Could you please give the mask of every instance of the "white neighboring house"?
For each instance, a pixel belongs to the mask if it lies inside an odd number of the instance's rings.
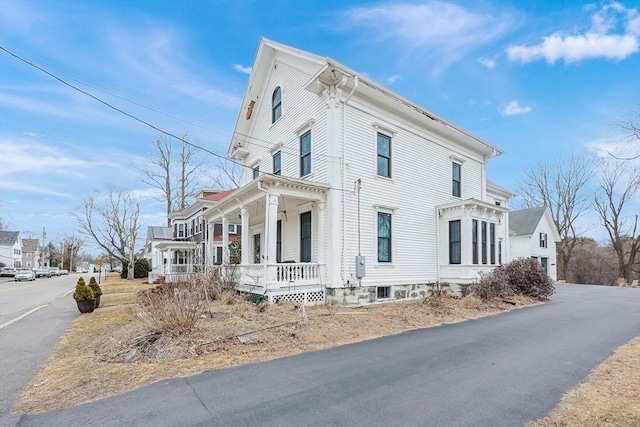
[[[6,267],[18,267],[22,266],[22,248],[23,244],[18,231],[0,231],[0,262],[4,263]]]
[[[547,207],[538,207],[513,211],[509,212],[509,222],[511,233],[511,255],[512,259],[523,257],[530,257],[539,261],[546,272],[554,281],[557,280],[557,258],[556,245],[561,239],[551,213]]]
[[[242,244],[239,289],[267,296],[270,301],[289,300],[305,303],[332,300],[345,305],[406,298],[418,298],[428,293],[436,282],[449,282],[454,290],[475,280],[481,270],[490,270],[509,259],[508,202],[513,194],[486,181],[486,166],[491,159],[503,153],[499,148],[395,93],[366,76],[334,60],[263,39],[259,45],[227,156],[244,164],[244,185],[202,215],[209,224],[242,223]],[[229,235],[223,233],[223,263],[231,257],[226,251]]]
[[[152,283],[157,279],[156,274],[164,273],[164,267],[169,261],[168,253],[158,249],[158,244],[172,241],[173,237],[173,229],[170,227],[152,226],[148,226],[143,256],[147,261],[152,270],[149,274],[147,282]]]

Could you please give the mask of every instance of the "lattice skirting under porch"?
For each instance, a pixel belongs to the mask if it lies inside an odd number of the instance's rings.
[[[311,305],[315,304],[324,303],[325,299],[325,291],[305,291],[307,292],[291,293],[275,295],[270,295],[269,298],[270,302],[276,303],[281,302],[293,302],[297,304],[304,305]]]

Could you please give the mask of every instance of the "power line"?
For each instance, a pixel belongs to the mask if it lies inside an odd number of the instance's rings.
[[[0,45],[0,49],[9,55],[30,66],[35,68],[53,78],[63,84],[89,97],[111,109],[120,113],[151,128],[160,133],[173,138],[196,149],[203,151],[216,157],[244,168],[252,169],[252,168],[237,161],[223,156],[203,147],[186,140],[168,131],[166,131],[156,126],[151,123],[121,109],[98,97],[70,83],[54,74],[43,67],[16,54]],[[259,173],[270,176],[282,176],[267,172],[260,171]],[[339,191],[345,191],[344,189],[329,187],[331,189]],[[246,135],[240,135],[245,136],[250,137]]]

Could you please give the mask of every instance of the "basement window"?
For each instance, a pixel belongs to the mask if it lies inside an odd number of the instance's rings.
[[[377,299],[390,299],[391,297],[391,287],[389,286],[385,286],[383,287],[377,287]]]

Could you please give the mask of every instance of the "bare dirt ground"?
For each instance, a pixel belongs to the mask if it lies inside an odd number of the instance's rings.
[[[190,333],[172,334],[159,334],[150,329],[146,317],[135,304],[135,292],[151,287],[139,281],[125,281],[112,274],[102,285],[101,307],[90,314],[80,315],[67,332],[44,367],[23,389],[13,410],[19,413],[42,413],[118,394],[165,378],[188,375],[229,366],[272,359],[402,332],[411,329],[428,327],[486,316],[539,302],[533,299],[514,297],[515,306],[498,300],[484,303],[475,298],[454,299],[445,296],[403,303],[390,303],[365,307],[349,308],[326,305],[300,307],[289,304],[254,304],[229,294],[214,302],[202,312],[195,327]]]
[[[567,394],[548,417],[529,425],[528,427],[634,427],[640,426],[640,336],[618,349],[614,354],[597,367],[581,385]]]

